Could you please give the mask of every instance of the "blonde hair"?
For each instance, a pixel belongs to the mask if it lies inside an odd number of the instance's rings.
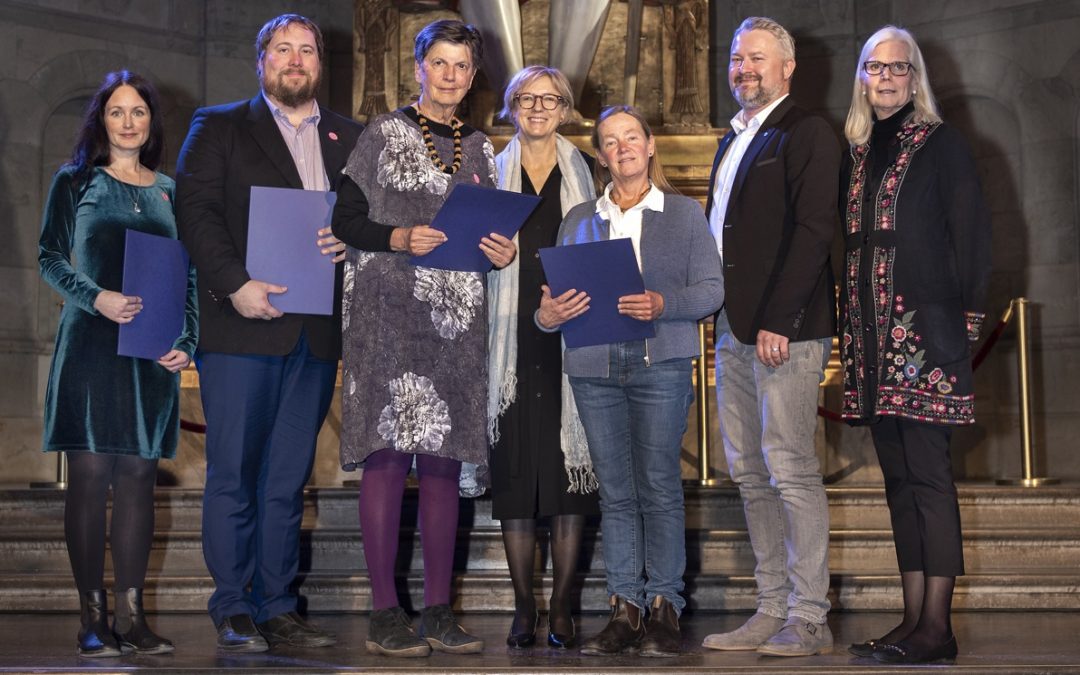
[[[557,68],[538,65],[531,65],[524,68],[513,76],[508,84],[503,97],[503,107],[497,115],[517,125],[513,113],[517,106],[516,98],[522,90],[537,80],[545,76],[550,78],[559,96],[563,98],[562,117],[562,123],[567,121],[574,106],[574,100],[572,88],[566,76]]]
[[[873,124],[873,112],[872,107],[865,93],[866,83],[864,79],[863,65],[877,47],[884,42],[895,41],[902,43],[907,47],[909,60],[912,66],[911,77],[911,84],[914,89],[912,98],[914,105],[913,121],[920,124],[942,121],[930,84],[923,56],[912,34],[907,30],[891,25],[886,25],[869,37],[861,51],[855,72],[851,105],[846,120],[844,133],[850,144],[857,146],[868,142]]]
[[[635,107],[627,105],[617,105],[604,108],[597,119],[591,135],[592,146],[599,157],[600,147],[600,128],[603,122],[614,115],[621,113],[627,114],[640,124],[647,140],[654,137],[651,129],[644,117]],[[652,184],[663,192],[669,194],[681,194],[678,190],[672,186],[665,176],[657,148],[649,158],[648,177]],[[607,184],[611,179],[610,171],[597,158],[594,167],[594,179],[597,184],[599,192],[603,192]]]

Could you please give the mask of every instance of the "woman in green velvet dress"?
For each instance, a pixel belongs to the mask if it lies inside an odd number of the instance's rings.
[[[122,652],[163,653],[174,650],[171,642],[153,633],[146,624],[142,604],[142,592],[152,540],[154,512],[153,492],[158,458],[173,458],[179,437],[179,371],[189,363],[197,342],[197,316],[194,271],[189,271],[184,330],[168,352],[155,361],[116,355],[119,325],[132,322],[142,308],[142,298],[121,294],[126,229],[176,238],[173,204],[174,180],[155,171],[162,157],[163,131],[156,92],[147,80],[126,70],[110,73],[90,102],[70,163],[59,169],[53,180],[45,208],[39,246],[39,265],[42,276],[64,299],[46,394],[43,439],[44,450],[67,452],[69,470],[65,512],[65,537],[82,609],[77,653],[84,656],[119,656]],[[115,578],[115,621],[109,629],[104,584],[106,499],[110,485],[114,494],[110,538]]]

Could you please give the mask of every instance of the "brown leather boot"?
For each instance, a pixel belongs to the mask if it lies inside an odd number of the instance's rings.
[[[580,653],[584,655],[603,656],[637,651],[638,645],[645,633],[642,610],[621,597],[613,594],[610,599],[611,613],[608,625],[598,634],[586,640],[582,645]]]
[[[678,615],[670,601],[658,595],[654,600],[645,629],[645,636],[640,645],[640,655],[648,657],[671,657],[678,656],[681,651],[681,635]]]

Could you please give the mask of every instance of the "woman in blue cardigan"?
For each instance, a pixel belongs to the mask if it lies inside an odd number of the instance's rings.
[[[561,245],[629,237],[646,287],[645,293],[619,298],[619,313],[655,325],[655,338],[565,350],[562,366],[571,384],[599,484],[604,560],[612,612],[609,623],[600,633],[582,643],[582,654],[607,655],[639,650],[643,656],[676,656],[680,651],[679,615],[686,604],[681,595],[685,565],[684,512],[680,465],[681,442],[692,397],[692,358],[699,356],[696,321],[715,312],[724,300],[721,264],[702,209],[694,200],[677,194],[664,177],[649,124],[637,110],[626,105],[604,109],[591,138],[598,158],[597,177],[606,187],[601,197],[574,207],[564,218],[556,241]],[[569,291],[553,299],[546,285],[535,321],[544,330],[552,330],[588,310],[589,297],[583,292]]]

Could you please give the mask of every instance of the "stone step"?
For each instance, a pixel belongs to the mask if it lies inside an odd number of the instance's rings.
[[[960,487],[968,575],[958,586],[957,608],[1028,608],[1080,609],[1080,488],[1072,486],[1032,490],[967,484]],[[70,610],[75,603],[63,534],[63,491],[0,490],[0,611]],[[898,607],[900,592],[887,508],[881,488],[830,488],[830,562],[835,607],[854,609],[886,609]],[[753,560],[737,491],[731,488],[708,489],[689,487],[686,491],[688,567],[686,592],[693,606],[708,610],[750,609],[754,606]],[[302,589],[314,611],[360,611],[368,609],[370,595],[356,513],[356,488],[313,488],[306,491],[302,543]],[[201,552],[201,491],[163,487],[156,494],[156,534],[151,556],[148,590],[166,611],[202,611],[212,589]],[[455,591],[464,609],[509,611],[513,602],[498,523],[491,518],[490,499],[463,500],[455,561]],[[417,603],[422,594],[420,546],[415,526],[415,492],[410,489],[403,506],[400,584]],[[587,529],[580,566],[583,572],[582,604],[588,610],[603,611],[606,605],[599,530],[591,524]],[[550,573],[541,557],[537,584],[549,590]]]
[[[977,574],[992,574],[1003,570],[1057,568],[1080,564],[1080,528],[964,530],[967,571]],[[755,564],[747,533],[737,530],[688,530],[686,534],[688,572],[751,574]],[[3,552],[0,556],[0,573],[62,573],[70,568],[62,531],[37,529],[5,532]],[[359,530],[321,528],[301,531],[301,570],[320,573],[349,574],[366,572]],[[830,533],[829,566],[834,574],[857,574],[889,569],[896,564],[891,532],[887,530],[841,530]],[[205,573],[200,532],[194,530],[174,531],[156,533],[149,561],[150,575],[166,577]],[[463,573],[508,571],[501,536],[495,527],[460,529],[455,554],[455,568]],[[422,568],[420,537],[413,529],[402,530],[399,560],[402,571]],[[588,530],[583,542],[580,569],[603,571],[601,535],[595,530]]]
[[[988,483],[965,483],[958,486],[962,520],[966,528],[990,529],[995,528],[1018,529],[1080,523],[1080,486],[1068,485],[1033,489],[995,486]],[[0,489],[0,541],[8,529],[45,528],[62,529],[64,492],[58,490]],[[888,529],[890,525],[883,489],[879,487],[828,487],[831,529]],[[706,488],[687,486],[685,492],[687,529],[745,530],[745,523],[738,491],[733,487]],[[304,526],[311,529],[324,528],[358,529],[357,487],[314,487],[306,490]],[[200,490],[164,487],[157,490],[155,496],[156,528],[160,531],[201,529],[202,494]],[[461,523],[463,527],[495,527],[498,523],[491,518],[491,502],[489,498],[461,501]],[[403,523],[415,522],[415,489],[408,489],[404,503]]]
[[[1080,610],[1080,571],[1073,567],[1031,573],[1022,569],[990,575],[972,574],[958,578],[953,607],[957,610]],[[36,574],[32,575],[0,575],[0,612],[77,611],[78,602],[70,574]],[[370,610],[370,586],[366,575],[311,573],[304,576],[298,588],[307,612],[364,612]],[[900,610],[902,594],[898,575],[884,571],[874,574],[833,575],[829,598],[835,611]],[[690,608],[702,611],[749,611],[755,607],[756,594],[753,578],[747,575],[688,574],[685,594]],[[213,587],[210,578],[204,575],[149,577],[144,594],[148,610],[155,612],[204,612]],[[513,592],[508,575],[496,572],[472,572],[454,577],[455,606],[463,611],[513,611]],[[580,578],[580,610],[587,612],[604,612],[608,607],[603,575],[591,573]],[[413,573],[398,580],[399,596],[414,608],[423,607],[423,582],[421,574]],[[539,578],[536,594],[542,612],[551,589],[550,576]]]

